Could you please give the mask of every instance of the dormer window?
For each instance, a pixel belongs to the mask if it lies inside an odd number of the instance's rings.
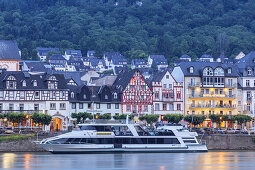
[[[249,75],[253,74],[252,73],[252,72],[251,68],[248,68],[247,73]]]
[[[232,69],[230,68],[228,68],[228,74],[231,74],[232,73]]]
[[[23,80],[22,85],[24,87],[26,87],[26,82],[27,81]]]
[[[16,89],[16,78],[13,76],[9,76],[7,79],[6,84],[6,88],[9,89]]]
[[[35,81],[37,80],[33,81],[33,86],[36,87],[37,87],[37,81]]]
[[[213,76],[213,69],[210,67],[206,67],[203,71],[203,76]]]
[[[83,96],[83,99],[87,99],[87,97],[85,93]]]
[[[114,99],[117,99],[117,93],[114,93]]]
[[[189,70],[190,73],[194,73],[194,68],[192,67],[190,67]]]
[[[71,92],[71,98],[74,98],[74,92]]]
[[[105,95],[105,99],[107,100],[108,99],[108,95]]]

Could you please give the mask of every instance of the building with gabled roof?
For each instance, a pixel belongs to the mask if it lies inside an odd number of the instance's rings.
[[[148,60],[148,62],[150,66],[151,67],[154,62],[157,66],[158,70],[163,69],[168,67],[168,62],[164,55],[149,55]]]
[[[209,119],[209,115],[214,114],[222,114],[230,116],[238,114],[237,99],[239,94],[237,88],[239,72],[235,65],[226,63],[212,62],[184,62],[176,66],[172,72],[173,77],[177,80],[184,82],[184,98],[185,104],[184,111],[184,115],[194,115],[194,114],[207,116],[207,118],[201,126],[208,127],[216,127],[216,125]],[[235,123],[231,121],[224,121],[220,126],[226,128],[231,127],[236,127]]]
[[[21,54],[20,49],[19,49],[16,41],[14,40],[0,40],[0,67],[1,69],[5,69],[9,71],[19,71],[19,63],[21,59]]]
[[[183,86],[183,82],[177,82],[169,70],[165,70],[167,71],[159,72],[153,75],[153,77],[151,81],[153,92],[154,93],[153,98],[154,114],[159,114],[161,117],[162,120],[164,116],[166,114],[175,114],[173,113],[183,114],[184,110],[184,99]]]
[[[60,53],[60,52],[59,48],[51,48],[37,47],[36,49],[37,53],[38,57],[39,55],[40,61],[46,61],[47,57],[49,54],[50,53]]]
[[[146,114],[152,114],[153,110],[153,93],[151,88],[143,76],[140,71],[135,69],[129,72],[121,72],[117,77],[113,85],[117,88],[117,89],[122,95],[122,112],[125,113],[130,114],[134,114],[138,116]]]

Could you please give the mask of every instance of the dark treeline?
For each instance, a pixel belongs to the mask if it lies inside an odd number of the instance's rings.
[[[0,39],[17,39],[23,54],[23,59],[36,59],[36,53],[35,49],[37,46],[50,47],[58,47],[62,50],[69,49],[81,49],[84,54],[89,50],[96,50],[99,57],[105,51],[120,51],[126,58],[142,57],[146,54],[164,54],[171,61],[183,54],[187,54],[195,58],[200,56],[205,53],[210,54],[216,57],[220,54],[224,52],[226,56],[232,57],[242,51],[246,53],[254,49],[255,39],[255,4],[253,0],[140,0],[142,4],[135,0],[0,0]]]

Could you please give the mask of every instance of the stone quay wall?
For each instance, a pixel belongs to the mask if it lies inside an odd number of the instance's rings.
[[[209,150],[255,150],[255,135],[245,135],[231,134],[227,135],[223,134],[225,135],[206,135],[201,138],[206,141],[206,144]],[[198,136],[198,140],[202,137],[200,136],[199,138]]]
[[[205,140],[208,148],[210,150],[255,150],[255,135],[206,135],[202,137],[202,139],[203,140]],[[33,141],[36,139],[31,138],[26,140],[8,141],[4,141],[0,142],[0,152],[44,152],[44,150],[36,145]],[[199,140],[201,139],[201,136],[199,136],[198,139]]]

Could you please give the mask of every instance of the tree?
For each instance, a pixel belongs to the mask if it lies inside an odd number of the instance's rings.
[[[122,118],[122,120],[126,119],[127,115],[128,114],[119,114],[121,115],[116,115],[112,117],[116,120],[121,120]],[[134,117],[134,115],[132,114],[129,115],[129,120],[132,120]]]
[[[52,116],[48,115],[49,114],[45,114],[34,112],[36,113],[32,114],[30,118],[32,119],[34,123],[41,124],[43,126],[43,130],[45,129],[45,125],[49,125],[52,119]]]
[[[184,120],[190,123],[191,124],[193,124],[195,126],[200,124],[204,122],[203,121],[207,118],[205,116],[201,115],[188,115],[184,117]]]
[[[209,115],[209,117],[213,123],[217,123],[218,125],[219,128],[220,126],[220,124],[224,121],[226,121],[230,118],[226,115],[218,114],[213,114]]]
[[[158,121],[159,115],[149,115],[145,114],[147,115],[141,115],[139,118],[140,121],[144,121],[144,120],[149,124],[150,124],[154,123]]]
[[[250,116],[241,114],[237,114],[239,115],[234,115],[232,118],[233,121],[237,121],[237,122],[243,129],[243,124],[252,120],[252,118]]]
[[[94,118],[93,117],[91,113],[84,112],[80,112],[78,113],[72,113],[71,116],[73,119],[76,119],[76,123],[84,123],[87,118],[90,119]]]
[[[100,114],[98,115],[98,119],[107,119],[107,120],[111,119],[111,115],[104,113],[106,114]]]
[[[183,115],[181,114],[167,114],[164,116],[164,120],[172,123],[176,123],[176,124],[180,122],[183,118]]]
[[[7,120],[10,122],[14,123],[18,123],[20,127],[20,123],[24,121],[26,121],[26,114],[22,112],[21,113],[17,113],[11,112],[13,113],[8,113],[7,116]]]

